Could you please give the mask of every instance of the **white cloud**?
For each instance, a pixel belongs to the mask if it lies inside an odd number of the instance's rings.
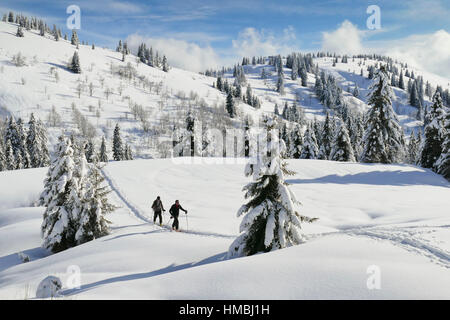
[[[291,26],[282,31],[278,38],[273,33],[262,30],[259,31],[253,28],[247,28],[238,33],[237,39],[231,41],[231,47],[223,49],[214,49],[207,43],[211,41],[224,40],[224,38],[201,33],[185,34],[181,33],[173,34],[171,38],[155,38],[145,37],[135,34],[131,35],[126,39],[129,45],[134,51],[142,42],[163,53],[167,56],[170,65],[184,69],[194,71],[204,71],[209,68],[219,68],[223,66],[230,66],[240,61],[241,57],[264,56],[278,54],[286,54],[299,50],[294,46],[296,38],[294,29]],[[196,36],[196,42],[189,41],[192,35]],[[198,41],[206,43],[199,46]],[[181,35],[190,35],[187,39]]]
[[[135,51],[141,43],[146,43],[147,47],[151,47],[166,55],[170,65],[176,67],[183,69],[197,72],[204,71],[208,68],[213,67],[215,68],[223,66],[222,61],[213,48],[209,46],[199,46],[198,44],[181,40],[170,38],[154,38],[144,37],[135,34],[129,36],[127,39],[128,45]]]
[[[345,20],[339,27],[339,28],[332,32],[322,32],[322,50],[324,51],[335,52],[341,54],[357,54],[363,52],[363,47],[361,42],[361,38],[362,34],[360,30],[349,21]]]
[[[372,31],[360,30],[346,19],[335,31],[329,32],[323,32],[322,45],[322,50],[342,54],[375,53],[386,55],[415,66],[420,69],[446,77],[450,79],[450,33],[444,30],[440,30],[430,34],[415,35],[411,35],[405,38],[390,40],[370,40],[367,38],[381,33],[385,33],[387,29],[376,30]]]
[[[381,48],[377,51],[382,51],[387,55],[409,63],[421,69],[446,77],[450,79],[450,33],[444,30],[439,30],[432,34],[418,35],[413,35],[403,39],[392,41],[380,42]]]
[[[254,28],[247,28],[240,32],[236,40],[232,40],[232,45],[234,53],[239,57],[264,56],[279,54],[287,54],[298,50],[295,44],[296,37],[294,27],[289,27],[284,29],[282,34],[277,36],[270,32],[263,30],[258,31]]]

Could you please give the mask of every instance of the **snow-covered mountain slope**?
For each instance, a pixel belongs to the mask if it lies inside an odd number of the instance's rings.
[[[103,170],[112,189],[111,201],[121,207],[107,218],[113,222],[112,234],[56,254],[48,255],[40,246],[40,230],[43,208],[29,207],[41,190],[45,169],[32,169],[0,173],[0,198],[5,200],[0,211],[0,297],[8,299],[34,298],[37,284],[48,275],[58,275],[63,281],[68,280],[67,267],[78,266],[81,272],[81,288],[70,289],[64,281],[64,299],[93,299],[100,298],[123,299],[296,299],[310,298],[325,299],[448,298],[450,283],[450,218],[448,214],[450,191],[449,183],[431,171],[412,166],[345,163],[315,160],[290,160],[290,167],[299,173],[289,179],[292,189],[303,205],[303,214],[320,218],[316,223],[303,226],[309,240],[303,244],[269,253],[229,260],[224,257],[229,246],[238,233],[240,220],[235,215],[243,200],[242,186],[249,181],[243,174],[244,164],[208,164],[204,162],[180,164],[169,159],[110,162]],[[177,198],[188,211],[188,222],[183,215],[180,220],[183,233],[170,232],[168,214],[164,213],[164,227],[153,226],[150,205],[159,194],[166,208]],[[367,286],[374,268],[379,268],[381,289],[369,290]],[[29,255],[31,262],[22,263],[19,252]],[[26,175],[28,183],[17,184],[11,189],[12,181],[22,181]]]
[[[158,138],[167,137],[171,134],[172,124],[184,122],[185,113],[190,107],[197,112],[224,113],[225,95],[211,86],[217,79],[172,67],[168,73],[137,62],[137,56],[128,55],[125,62],[121,62],[122,54],[111,50],[80,45],[79,50],[82,74],[73,74],[65,68],[77,48],[62,39],[56,41],[49,35],[42,37],[34,31],[24,31],[25,38],[16,37],[17,24],[0,22],[0,111],[2,115],[12,114],[27,121],[32,111],[47,123],[50,131],[50,144],[54,144],[61,131],[75,129],[73,105],[95,128],[97,149],[101,138],[104,134],[109,145],[115,123],[119,122],[125,141],[131,145],[137,158],[160,157],[161,153],[157,150]],[[270,65],[245,65],[247,82],[251,85],[253,93],[261,100],[262,107],[259,111],[240,101],[238,107],[239,113],[253,116],[256,121],[263,112],[273,113],[276,102],[281,110],[285,102],[291,104],[295,101],[304,108],[306,116],[310,119],[323,119],[324,107],[314,95],[315,76],[308,74],[308,87],[302,87],[299,80],[290,80],[291,69],[285,68],[285,95],[281,96],[275,91],[277,76]],[[357,85],[361,93],[359,100],[348,93],[344,92],[344,100],[350,107],[362,110],[368,109],[365,99],[370,82],[367,78],[367,67],[376,64],[374,60],[349,59],[348,63],[338,63],[333,67],[331,57],[313,59],[318,68],[334,75],[344,91]],[[415,119],[417,109],[409,105],[406,91],[394,88],[396,96],[394,107],[408,135],[410,130],[423,124]],[[449,80],[408,66],[416,75],[421,75],[434,86],[441,85],[445,90],[449,85]],[[11,62],[13,56],[20,52],[26,58],[27,66],[17,67]],[[130,80],[118,75],[118,70],[129,65],[136,76]],[[47,121],[53,109],[59,114],[61,121]],[[146,118],[145,122],[133,116],[133,110]],[[264,67],[268,72],[268,78],[263,80],[260,75]],[[231,74],[227,72],[226,76],[232,84]],[[365,76],[359,76],[362,67]],[[92,83],[92,97],[89,88]],[[112,93],[107,97],[108,88]],[[216,123],[213,119],[209,124]]]

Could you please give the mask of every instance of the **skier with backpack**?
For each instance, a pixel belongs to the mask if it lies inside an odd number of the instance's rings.
[[[171,218],[175,219],[172,225],[172,230],[180,231],[179,230],[179,223],[178,219],[179,213],[180,210],[184,211],[186,215],[189,212],[186,210],[180,205],[178,199],[177,201],[176,199],[175,204],[172,205],[169,211],[170,215],[171,213]]]
[[[159,217],[160,226],[162,226],[162,216],[161,214],[163,210],[165,212],[160,196],[157,196],[156,201],[155,199],[152,205],[152,208],[154,212],[154,216],[153,220],[155,225],[157,217]]]

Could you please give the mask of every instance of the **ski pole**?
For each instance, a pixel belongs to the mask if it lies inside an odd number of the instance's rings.
[[[185,231],[188,231],[188,219],[187,214],[185,214],[186,218],[187,226],[187,230]]]

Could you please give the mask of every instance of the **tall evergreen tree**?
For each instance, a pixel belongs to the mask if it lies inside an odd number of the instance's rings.
[[[439,90],[438,92],[437,90],[433,97],[433,103],[427,116],[427,124],[425,127],[424,135],[425,139],[423,143],[423,147],[421,151],[420,159],[420,163],[422,167],[426,168],[430,168],[436,170],[435,166],[436,162],[441,155],[442,151],[443,136],[442,135],[444,124],[445,111]]]
[[[245,214],[240,227],[241,235],[233,241],[228,252],[229,257],[247,256],[262,252],[267,252],[299,244],[305,241],[300,231],[302,222],[311,222],[315,219],[300,215],[297,210],[298,202],[284,179],[285,174],[294,174],[287,169],[287,164],[283,160],[281,154],[285,153],[285,147],[284,142],[278,143],[272,132],[275,125],[273,119],[267,119],[264,124],[268,134],[267,143],[262,144],[257,163],[249,162],[246,167],[245,176],[253,176],[253,182],[244,187],[245,197],[251,199],[239,209],[237,216]]]
[[[398,85],[399,88],[404,90],[405,88],[404,80],[403,75],[403,71],[400,72],[400,73]]]
[[[99,161],[102,162],[108,162],[108,159],[106,145],[105,137],[103,135],[100,150],[99,157]]]
[[[300,69],[301,84],[303,87],[307,87],[307,83],[308,77],[306,67],[303,65]]]
[[[234,101],[233,96],[231,90],[228,92],[226,100],[226,110],[228,113],[230,117],[230,118],[234,118],[236,115],[236,110]]]
[[[320,143],[319,158],[325,160],[329,159],[333,141],[334,139],[334,132],[329,113],[327,111],[325,120],[323,126]]]
[[[11,142],[12,141],[8,139],[6,142],[5,147],[5,169],[8,170],[15,170],[17,166],[16,163],[16,159],[14,155],[14,151]]]
[[[450,181],[450,111],[446,113],[445,124],[443,131],[442,138],[443,138],[441,155],[436,164],[437,172],[442,175],[448,180]]]
[[[356,161],[350,139],[346,126],[344,122],[340,121],[340,123],[333,141],[329,159],[335,161],[354,162]]]
[[[309,124],[304,135],[304,137],[302,149],[300,157],[302,159],[317,159],[318,157],[319,152],[316,137],[314,131],[314,130]]]
[[[296,125],[291,132],[290,139],[290,148],[289,153],[290,157],[291,157],[295,159],[300,159],[301,157],[303,146],[304,141],[303,140],[303,136],[302,131],[300,125]]]
[[[124,159],[124,151],[123,146],[122,139],[120,135],[120,128],[118,122],[115,127],[113,138],[113,148],[112,146],[113,152],[113,159],[116,161],[120,161]]]
[[[41,233],[43,240],[43,247],[50,250],[55,253],[67,249],[76,245],[75,235],[77,227],[77,218],[81,208],[81,200],[79,196],[80,188],[79,181],[76,177],[76,173],[77,169],[73,157],[73,151],[70,140],[61,136],[56,147],[56,156],[49,169],[44,184],[44,190],[40,198],[41,205],[45,206],[44,219],[41,228]]]
[[[39,128],[33,113],[32,113],[28,122],[29,128],[26,140],[26,146],[30,159],[30,167],[37,168],[41,166],[42,148],[42,142],[40,141]]]
[[[416,139],[414,131],[412,131],[410,135],[410,140],[408,146],[408,159],[410,164],[416,164],[418,155],[419,147],[418,142]]]
[[[111,191],[107,186],[103,185],[105,179],[104,178],[101,172],[102,167],[99,164],[95,156],[93,158],[93,163],[89,166],[88,175],[89,178],[86,183],[84,196],[82,200],[82,208],[79,215],[75,237],[77,244],[81,244],[109,234],[110,230],[108,225],[110,222],[105,217],[105,215],[114,211],[116,207],[108,202],[107,196]]]
[[[283,74],[280,74],[278,77],[276,90],[279,94],[283,96],[285,92],[284,85],[284,78]]]
[[[365,134],[363,141],[364,148],[361,159],[362,162],[377,163],[398,163],[402,161],[404,157],[404,139],[403,132],[396,115],[392,108],[392,98],[394,97],[389,81],[385,67],[382,65],[375,75],[370,88],[370,93],[368,97],[368,103],[371,107],[368,112]]]

